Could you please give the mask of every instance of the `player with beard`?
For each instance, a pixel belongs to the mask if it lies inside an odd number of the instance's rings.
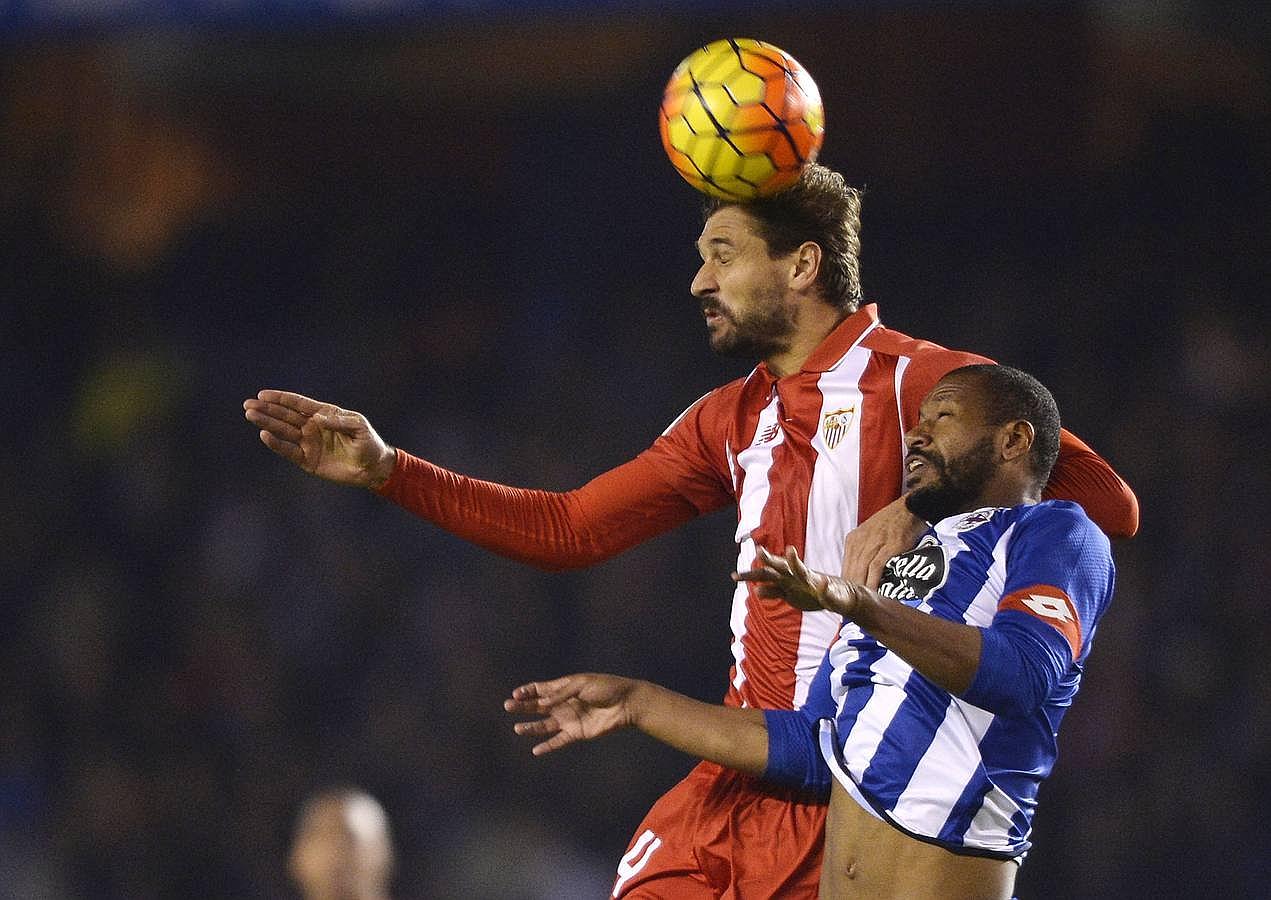
[[[906,439],[906,505],[932,524],[913,549],[890,560],[880,590],[808,569],[793,547],[779,557],[760,548],[756,567],[734,577],[757,586],[760,597],[784,599],[800,609],[829,609],[843,618],[839,637],[825,656],[806,703],[799,711],[736,709],[705,704],[642,681],[588,673],[518,687],[504,707],[513,713],[545,716],[516,726],[518,733],[542,738],[535,755],[632,725],[685,752],[783,784],[832,791],[819,896],[826,898],[965,900],[1011,897],[1018,865],[1027,852],[1039,785],[1055,764],[1058,725],[1077,692],[1097,623],[1110,604],[1115,574],[1107,539],[1075,503],[1038,500],[1058,450],[1059,416],[1050,393],[1030,376],[1005,366],[964,367],[943,377],[922,405],[921,417]]]
[[[750,373],[695,401],[645,452],[575,490],[559,492],[515,488],[463,476],[386,444],[361,414],[289,392],[266,389],[244,403],[246,415],[268,448],[318,477],[368,488],[448,531],[505,556],[551,570],[593,565],[694,518],[736,504],[737,570],[751,569],[758,547],[794,547],[810,567],[876,585],[888,558],[910,546],[926,525],[899,501],[904,476],[904,433],[917,423],[919,403],[944,373],[985,358],[909,337],[882,325],[875,305],[864,304],[859,268],[861,194],[830,169],[812,165],[791,189],[743,205],[711,201],[697,245],[703,261],[691,282],[714,350],[761,360]],[[697,898],[723,895],[815,897],[825,811],[823,799],[703,763],[652,807],[620,861],[614,896]],[[733,660],[724,701],[728,706],[793,710],[803,703],[818,666],[839,628],[839,618],[825,609],[803,610],[759,596],[752,583],[743,580],[734,587],[730,619]],[[1107,462],[1066,431],[1045,496],[1078,501],[1110,536],[1129,536],[1137,529],[1137,500]]]

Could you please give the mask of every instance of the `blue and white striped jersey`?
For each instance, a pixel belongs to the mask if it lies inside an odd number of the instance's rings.
[[[1006,509],[985,509],[948,518],[930,528],[913,550],[890,560],[879,591],[929,614],[981,628],[983,640],[980,667],[970,688],[959,698],[934,684],[853,623],[844,621],[838,640],[829,650],[801,711],[769,714],[769,778],[828,786],[824,765],[866,809],[913,836],[964,853],[1017,859],[1027,852],[1039,787],[1056,762],[1058,725],[1076,693],[1097,623],[1113,596],[1114,570],[1108,540],[1076,503],[1049,501]]]

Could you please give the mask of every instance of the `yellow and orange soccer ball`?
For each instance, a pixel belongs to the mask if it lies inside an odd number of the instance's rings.
[[[803,168],[815,160],[824,139],[824,112],[819,90],[808,72],[789,54],[760,40],[738,38],[715,41],[691,53],[674,71],[667,84],[660,110],[660,132],[664,149],[678,173],[696,189],[727,200],[743,201],[772,194],[796,182]]]

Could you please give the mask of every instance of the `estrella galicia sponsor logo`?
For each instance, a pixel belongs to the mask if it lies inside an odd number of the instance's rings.
[[[948,572],[948,564],[943,548],[934,536],[927,535],[912,549],[891,558],[886,564],[878,590],[881,595],[901,601],[924,600],[945,583]]]

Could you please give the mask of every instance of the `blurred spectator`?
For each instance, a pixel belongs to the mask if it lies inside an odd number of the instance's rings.
[[[394,850],[387,816],[379,802],[368,794],[355,788],[331,788],[319,792],[305,801],[298,816],[289,859],[289,872],[306,900],[387,900],[394,862]]]

